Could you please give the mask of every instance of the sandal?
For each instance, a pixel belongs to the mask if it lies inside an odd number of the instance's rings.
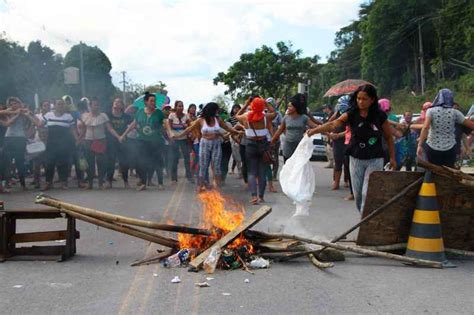
[[[255,197],[252,197],[252,199],[250,201],[251,204],[254,205],[258,205],[259,201],[259,197],[258,199],[255,195]]]

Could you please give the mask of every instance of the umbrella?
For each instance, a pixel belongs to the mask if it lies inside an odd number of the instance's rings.
[[[341,95],[348,94],[357,90],[360,86],[368,84],[374,86],[372,83],[363,80],[353,79],[347,79],[349,80],[342,81],[334,85],[325,93],[323,97],[339,96]]]
[[[165,104],[167,100],[169,104],[169,99],[166,95],[159,93],[152,93],[155,95],[156,101],[156,108],[161,109],[163,105],[164,104]],[[133,106],[137,108],[138,109],[144,108],[145,107],[144,100],[144,95],[143,95],[139,97],[133,102]]]

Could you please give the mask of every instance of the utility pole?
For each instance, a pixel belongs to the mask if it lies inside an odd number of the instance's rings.
[[[83,50],[83,44],[84,43],[80,42],[79,46],[79,50],[80,68],[80,74],[81,86],[81,90],[82,96],[80,97],[84,97],[86,96],[85,83],[84,67]]]
[[[123,91],[122,89],[123,97],[123,102],[124,106],[127,106],[126,99],[126,86],[127,82],[125,78],[126,78],[126,72],[124,71],[120,72],[122,73],[122,80],[123,81],[119,82],[123,84]]]
[[[418,26],[419,44],[419,48],[420,68],[420,72],[421,90],[421,94],[424,95],[425,91],[425,72],[424,63],[423,48],[422,39],[421,26],[420,22],[418,22]]]

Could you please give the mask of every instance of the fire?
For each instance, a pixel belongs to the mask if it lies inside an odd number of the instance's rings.
[[[180,249],[193,248],[203,250],[209,247],[224,235],[237,227],[245,219],[245,212],[244,207],[224,198],[218,191],[213,190],[199,193],[198,198],[203,207],[203,218],[200,226],[213,231],[210,236],[195,235],[178,233],[178,238]],[[251,244],[241,235],[226,247],[231,248],[237,248],[245,245],[252,252]],[[226,206],[230,208],[226,210]]]

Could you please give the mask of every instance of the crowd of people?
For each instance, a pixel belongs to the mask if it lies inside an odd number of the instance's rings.
[[[225,184],[229,172],[241,178],[251,194],[250,201],[253,205],[265,202],[265,191],[277,192],[273,182],[277,179],[280,162],[279,155],[281,151],[284,163],[290,158],[304,135],[325,134],[331,143],[333,162],[333,190],[339,189],[342,177],[351,194],[345,199],[355,199],[358,211],[363,209],[369,173],[386,168],[411,171],[416,168],[416,159],[421,157],[434,164],[457,167],[460,160],[471,152],[473,122],[472,109],[466,118],[460,111],[450,90],[442,89],[432,103],[423,104],[421,116],[414,120],[412,112],[406,111],[400,120],[393,114],[389,99],[378,99],[376,88],[371,85],[363,85],[352,94],[340,97],[334,111],[327,105],[328,120],[324,123],[316,119],[309,113],[305,94],[296,94],[288,101],[284,114],[277,99],[250,96],[243,105],[233,105],[229,114],[215,102],[200,105],[190,104],[186,110],[183,101],[157,106],[155,93],[144,93],[144,107],[130,105],[126,108],[120,98],[115,99],[111,106],[102,106],[97,98],[83,98],[75,105],[69,95],[53,101],[43,101],[35,113],[17,97],[10,97],[0,111],[0,193],[8,193],[17,180],[23,189],[27,189],[26,176],[31,175],[33,188],[44,190],[53,189],[56,182],[62,190],[67,188],[74,170],[78,188],[93,189],[95,181],[100,189],[111,189],[118,169],[125,188],[129,188],[130,175],[137,175],[137,190],[142,191],[154,186],[161,190],[165,188],[165,179],[172,185],[177,183],[179,160],[183,159],[186,180],[196,184],[198,192]],[[153,183],[156,172],[157,184]]]

